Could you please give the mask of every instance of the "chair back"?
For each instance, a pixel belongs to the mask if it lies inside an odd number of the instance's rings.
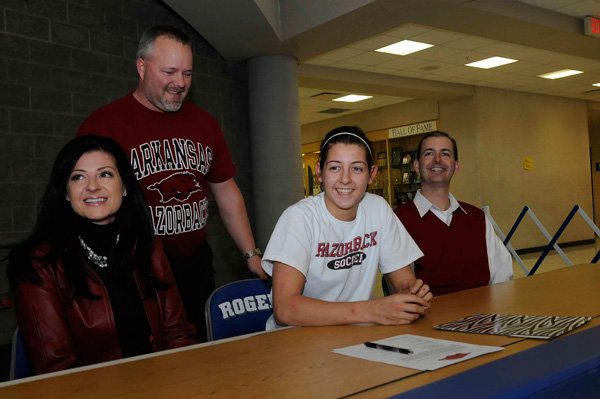
[[[265,330],[265,323],[272,313],[271,290],[271,281],[256,278],[231,282],[216,289],[207,300],[205,307],[205,313],[207,329],[207,337],[209,341],[231,337]]]
[[[17,327],[13,335],[11,354],[10,372],[9,376],[10,380],[18,379],[28,377],[33,374],[28,361],[18,327]]]

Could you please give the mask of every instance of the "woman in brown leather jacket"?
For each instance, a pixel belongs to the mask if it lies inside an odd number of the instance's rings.
[[[159,240],[154,239],[151,219],[125,153],[115,142],[107,138],[92,135],[73,139],[60,151],[54,164],[46,191],[40,204],[38,219],[33,231],[27,239],[11,247],[7,272],[15,298],[17,320],[31,367],[38,374],[194,344],[195,328],[187,321],[171,271]]]

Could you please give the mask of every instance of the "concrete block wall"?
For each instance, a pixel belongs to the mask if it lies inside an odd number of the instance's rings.
[[[157,0],[0,0],[0,243],[10,243],[27,236],[35,222],[37,203],[43,192],[52,163],[59,148],[74,136],[79,125],[88,114],[103,104],[125,95],[135,87],[137,81],[134,60],[139,35],[148,27],[157,24],[172,24],[191,34],[194,40],[194,75],[190,99],[216,116],[223,128],[238,169],[237,179],[251,214],[252,202],[247,115],[245,64],[226,63],[205,40],[162,2]],[[218,284],[245,276],[245,266],[234,244],[225,231],[213,203],[209,226],[215,259]],[[0,309],[0,344],[8,342],[14,326],[12,309]],[[6,261],[0,263],[0,296],[8,290],[5,273]],[[0,257],[4,257],[7,251],[0,251]]]

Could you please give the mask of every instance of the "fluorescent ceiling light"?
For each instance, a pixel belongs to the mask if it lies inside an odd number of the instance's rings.
[[[600,87],[600,83],[596,83],[591,85],[594,85],[592,86]]]
[[[374,51],[388,53],[398,55],[405,55],[420,51],[428,48],[433,47],[433,45],[425,43],[408,40],[402,40],[402,41],[380,48]]]
[[[574,70],[568,69],[563,69],[565,70],[561,70],[544,74],[540,75],[536,75],[539,77],[549,79],[556,79],[566,77],[583,73],[583,71]]]
[[[347,102],[356,102],[361,101],[372,98],[372,96],[360,95],[350,94],[352,95],[348,95],[334,99],[332,100],[334,101]]]
[[[492,57],[471,63],[465,64],[467,66],[485,69],[488,69],[508,64],[513,63],[518,61],[518,60],[507,58],[495,56],[496,57]]]

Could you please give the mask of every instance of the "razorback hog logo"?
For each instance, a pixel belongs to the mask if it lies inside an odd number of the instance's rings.
[[[182,202],[188,199],[192,193],[203,190],[199,182],[196,178],[194,174],[186,171],[173,174],[164,179],[149,186],[148,189],[158,191],[161,197],[160,201],[163,203],[167,203],[172,199]]]

